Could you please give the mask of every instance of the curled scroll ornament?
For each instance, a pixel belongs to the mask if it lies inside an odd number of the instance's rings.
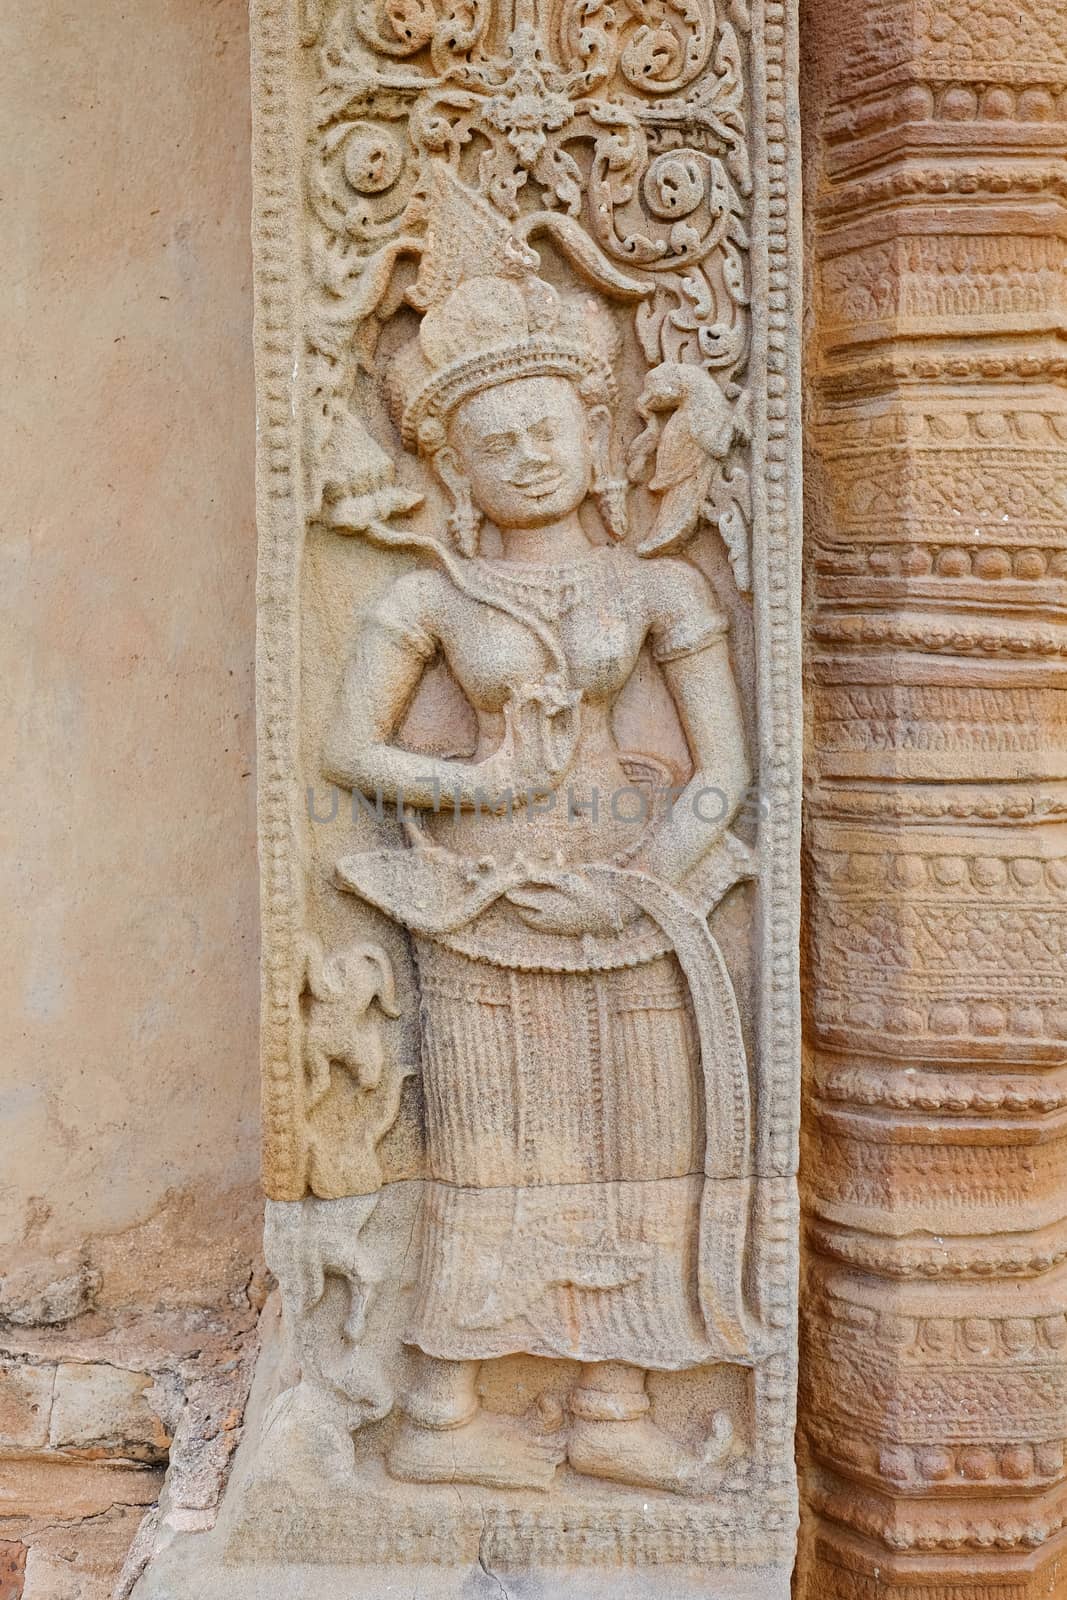
[[[305,40],[319,51],[319,87],[307,160],[307,194],[316,222],[309,245],[313,297],[306,360],[309,471],[321,479],[323,459],[335,457],[338,429],[352,442],[351,397],[356,369],[372,362],[381,323],[397,310],[405,295],[399,264],[422,251],[427,165],[443,161],[530,243],[545,237],[588,279],[644,285],[633,312],[635,335],[650,367],[697,365],[706,371],[736,413],[733,443],[746,440],[744,376],[749,340],[746,215],[751,188],[744,115],[743,9],[720,15],[713,0],[630,0],[622,7],[562,0],[537,15],[528,0],[519,0],[509,21],[489,0],[381,0],[372,5],[306,0]],[[707,518],[747,525],[747,480],[738,462],[707,502]],[[321,509],[321,493],[311,493],[312,516]]]

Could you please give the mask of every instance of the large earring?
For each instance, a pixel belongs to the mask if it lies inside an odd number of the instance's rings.
[[[449,535],[459,552],[465,557],[472,558],[478,554],[483,520],[474,507],[468,495],[466,505],[456,505],[448,517],[446,525]]]
[[[591,491],[609,536],[617,542],[624,542],[628,536],[628,481],[612,474],[610,468],[611,442],[611,414],[607,406],[597,405],[590,409],[589,416],[593,462]]]
[[[478,554],[483,518],[474,503],[469,480],[460,468],[453,450],[446,446],[438,450],[433,458],[433,467],[452,500],[452,509],[447,519],[447,531],[454,545],[463,556],[471,558]]]

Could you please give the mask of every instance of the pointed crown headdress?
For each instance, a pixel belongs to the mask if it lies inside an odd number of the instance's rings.
[[[431,453],[444,444],[448,417],[469,396],[514,378],[556,376],[572,380],[589,402],[610,402],[615,394],[612,366],[618,338],[610,314],[595,299],[564,296],[537,275],[538,257],[484,198],[465,186],[443,162],[431,165],[425,202],[426,233],[418,277],[407,298],[423,314],[418,334],[393,358],[387,380],[390,408],[406,448]]]

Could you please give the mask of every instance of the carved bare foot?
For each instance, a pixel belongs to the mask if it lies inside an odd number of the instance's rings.
[[[575,1420],[571,1428],[567,1452],[570,1465],[576,1472],[637,1487],[659,1489],[680,1494],[697,1495],[709,1492],[716,1484],[733,1442],[733,1427],[725,1413],[717,1413],[712,1423],[712,1436],[701,1453],[690,1452],[646,1416],[635,1419],[600,1421]]]
[[[388,1457],[388,1469],[394,1477],[408,1481],[427,1483],[471,1483],[491,1488],[548,1490],[566,1450],[562,1440],[539,1434],[513,1419],[480,1411],[473,1420],[459,1427],[447,1429],[424,1427],[406,1418]]]

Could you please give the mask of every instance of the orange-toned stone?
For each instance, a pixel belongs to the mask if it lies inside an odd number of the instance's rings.
[[[0,1542],[0,1600],[22,1600],[26,1555],[26,1545],[13,1542]]]
[[[1064,1581],[1067,1253],[1067,1025],[1062,993],[1067,947],[1067,632],[1064,627],[1066,403],[1059,339],[1067,312],[1067,258],[1059,165],[1067,138],[1060,97],[1067,74],[1067,18],[1054,0],[1027,0],[1007,17],[986,6],[872,7],[850,0],[806,8],[810,292],[808,497],[811,510],[809,909],[810,1087],[804,1154],[809,1225],[802,1400],[808,1520],[798,1583],[803,1600],[967,1600],[988,1594],[1030,1600],[1059,1595]]]

